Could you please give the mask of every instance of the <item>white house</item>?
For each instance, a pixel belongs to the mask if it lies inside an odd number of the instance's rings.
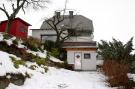
[[[96,61],[97,49],[96,42],[94,41],[90,41],[92,42],[66,42],[63,44],[63,48],[65,48],[67,52],[67,60],[68,64],[69,64],[76,70],[96,70]]]
[[[63,47],[67,52],[67,61],[69,65],[73,65],[71,66],[76,70],[96,70],[96,64],[97,46],[96,41],[93,41],[94,36],[93,35],[93,30],[94,32],[92,20],[89,19],[81,15],[75,15],[74,16],[73,11],[69,11],[69,15],[68,15],[63,16],[66,18],[59,24],[58,23],[58,27],[65,26],[67,27],[68,33],[68,34],[72,34],[69,39],[68,39],[63,43]],[[46,22],[47,21],[44,21],[40,29],[32,29],[32,36],[38,38],[42,39],[43,40],[50,40],[55,41],[56,39],[56,32],[53,30],[51,28]],[[59,11],[55,14],[58,16],[58,15],[61,16]]]

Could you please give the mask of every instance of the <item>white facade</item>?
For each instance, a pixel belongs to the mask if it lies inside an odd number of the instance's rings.
[[[66,42],[89,42],[93,40],[93,35],[89,36],[78,36],[74,37],[76,36],[71,36],[70,38],[65,41]]]
[[[68,64],[73,64],[74,65],[74,69],[77,70],[96,70],[96,58],[97,54],[96,51],[67,51],[67,60]],[[88,58],[84,57],[88,54],[90,54],[90,57],[86,57]],[[81,56],[78,58],[76,58],[77,55]],[[78,60],[78,62],[75,61]]]
[[[53,30],[45,30],[39,29],[36,29],[32,30],[32,36],[35,38],[41,39],[41,35],[46,35],[44,34],[51,35],[56,35],[56,32]],[[44,39],[54,41],[56,40],[56,36],[42,36],[42,40],[46,40]]]

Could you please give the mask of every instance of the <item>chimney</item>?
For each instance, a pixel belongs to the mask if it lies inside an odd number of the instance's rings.
[[[73,11],[69,11],[69,18],[73,18]]]
[[[59,17],[60,19],[60,12],[55,12],[55,13],[58,19]]]

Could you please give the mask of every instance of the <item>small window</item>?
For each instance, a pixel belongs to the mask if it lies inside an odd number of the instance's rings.
[[[68,34],[71,36],[76,36],[76,34],[75,29],[68,29]]]
[[[20,32],[26,33],[27,32],[25,28],[21,26],[20,28]]]
[[[84,53],[84,59],[90,59],[91,57],[90,53]]]

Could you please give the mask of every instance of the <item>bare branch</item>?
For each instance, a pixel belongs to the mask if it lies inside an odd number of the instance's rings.
[[[52,24],[51,24],[53,21],[52,20],[46,20],[46,23],[53,29],[55,30],[55,27],[52,26]],[[51,23],[50,23],[51,22]]]
[[[22,6],[22,10],[24,13],[25,14],[24,6],[23,8]]]
[[[13,11],[15,11],[15,8],[13,3],[12,6]]]
[[[10,17],[7,11],[6,11],[5,5],[3,4],[3,8],[0,7],[0,10],[3,11],[6,15],[8,19]],[[3,9],[4,8],[4,9]]]

